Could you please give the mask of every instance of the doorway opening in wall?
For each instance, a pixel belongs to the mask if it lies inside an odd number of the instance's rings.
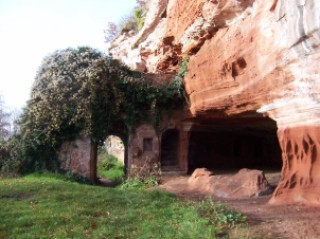
[[[200,122],[192,127],[189,140],[188,161],[188,172],[191,173],[197,168],[206,168],[212,171],[216,174],[234,174],[243,168],[263,170],[270,184],[276,186],[280,178],[280,173],[282,165],[282,155],[277,136],[277,129],[276,122],[268,118],[256,116],[257,117],[204,121]]]
[[[110,184],[110,186],[115,185],[121,184],[125,177],[125,172],[124,168],[125,164],[125,146],[121,138],[115,135],[109,135],[105,140],[102,145],[98,146],[97,159],[97,177],[99,182],[106,185]]]
[[[179,131],[176,129],[167,129],[167,130],[163,132],[161,139],[161,154],[160,158],[161,170],[164,171],[169,171],[178,170],[179,168],[178,154],[179,142]]]

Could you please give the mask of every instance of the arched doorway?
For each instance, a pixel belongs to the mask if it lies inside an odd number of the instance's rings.
[[[94,161],[95,175],[95,179],[99,182],[99,177],[101,177],[101,172],[99,173],[99,149],[105,155],[105,159],[107,154],[112,155],[110,160],[115,163],[116,159],[122,164],[116,163],[116,168],[119,168],[115,171],[113,175],[108,174],[102,175],[102,178],[108,178],[113,180],[114,178],[115,184],[120,183],[127,177],[128,157],[128,129],[126,125],[120,121],[115,122],[111,123],[106,131],[106,137],[104,141],[99,143],[100,146],[96,147],[96,156]],[[105,167],[108,168],[108,163],[106,163]]]
[[[167,168],[171,168],[178,167],[179,165],[178,155],[179,147],[179,131],[176,129],[168,129],[162,134],[161,141],[161,154],[160,161],[162,170],[166,171],[164,170]]]
[[[122,182],[125,176],[125,169],[124,171],[125,163],[125,147],[124,143],[121,138],[115,135],[109,135],[106,139],[102,144],[98,146],[96,170],[97,174],[97,178],[100,182],[102,181],[106,182],[110,181],[114,184],[118,184]]]

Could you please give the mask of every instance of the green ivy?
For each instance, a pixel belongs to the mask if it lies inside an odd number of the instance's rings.
[[[99,143],[103,141],[110,131],[116,132],[120,124],[133,130],[140,124],[152,122],[156,128],[160,125],[161,113],[183,108],[186,100],[183,84],[183,78],[187,71],[188,58],[183,62],[175,79],[170,84],[158,86],[144,80],[143,73],[130,70],[119,62],[104,55],[96,50],[86,47],[75,49],[71,48],[57,51],[46,57],[38,71],[32,90],[31,98],[24,112],[20,121],[21,132],[19,136],[19,156],[22,160],[22,171],[26,169],[30,171],[47,169],[52,170],[58,168],[57,153],[62,142],[75,139],[84,133],[90,136],[93,142]],[[129,132],[122,132],[122,135]]]

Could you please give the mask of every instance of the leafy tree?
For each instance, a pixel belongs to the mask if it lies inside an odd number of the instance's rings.
[[[9,135],[10,131],[9,130],[10,124],[9,120],[10,114],[6,111],[5,110],[5,105],[1,95],[0,96],[0,142],[6,140]]]
[[[108,22],[106,29],[104,31],[105,36],[104,36],[106,44],[107,43],[109,43],[113,41],[121,34],[126,32],[127,33],[131,31],[135,33],[136,33],[143,27],[146,14],[148,10],[148,5],[146,0],[137,0],[136,2],[136,6],[131,14],[122,16],[120,20],[117,24],[113,22]]]
[[[45,58],[37,73],[34,84],[32,88],[31,98],[23,114],[20,122],[22,142],[22,153],[25,164],[25,168],[31,169],[38,169],[47,168],[52,169],[57,167],[57,150],[64,140],[70,140],[78,137],[82,133],[89,135],[93,141],[98,142],[105,138],[105,132],[108,127],[108,121],[113,115],[117,114],[121,101],[121,94],[115,86],[114,82],[126,77],[130,74],[129,70],[118,62],[110,59],[98,51],[87,47],[81,47],[76,49],[69,48],[62,50],[58,50]]]
[[[104,31],[105,35],[105,42],[108,43],[113,41],[119,34],[119,28],[116,24],[112,22],[108,22],[107,27]]]

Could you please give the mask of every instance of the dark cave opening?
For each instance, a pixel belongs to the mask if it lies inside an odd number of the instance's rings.
[[[178,166],[178,158],[179,138],[179,131],[176,129],[168,129],[162,134],[161,141],[161,154],[160,159],[161,167],[171,167]]]
[[[281,149],[278,140],[276,123],[268,118],[259,119],[257,120],[242,120],[230,121],[226,120],[221,122],[209,122],[194,125],[190,133],[188,155],[188,172],[191,173],[197,168],[207,168],[213,170],[237,170],[243,168],[281,171],[282,159]]]

